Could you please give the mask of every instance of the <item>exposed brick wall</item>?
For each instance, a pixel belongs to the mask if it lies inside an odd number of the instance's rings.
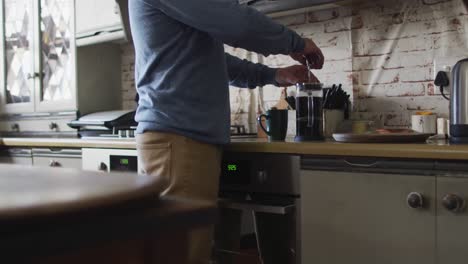
[[[133,45],[122,45],[122,89],[121,93],[122,93],[122,104],[123,109],[135,109],[137,105],[135,101],[136,93],[134,73],[134,65],[135,55]]]
[[[433,83],[435,69],[445,65],[453,65],[460,59],[468,57],[468,12],[463,0],[404,0],[384,1],[367,1],[358,5],[318,11],[276,19],[306,37],[312,38],[322,49],[326,57],[325,69],[314,72],[325,85],[341,83],[352,96],[355,119],[373,119],[381,125],[394,127],[409,126],[410,115],[419,110],[431,110],[444,117],[448,117],[448,102],[443,99]],[[231,89],[231,102],[233,123],[246,125],[252,131],[256,130],[255,119],[257,112],[267,109],[274,105],[280,96],[281,89],[267,86],[253,91],[244,89]],[[135,107],[131,100],[134,95],[133,64],[133,54],[131,46],[123,46],[123,92],[125,108]],[[287,56],[270,56],[266,58],[244,50],[227,47],[227,51],[242,58],[264,63],[272,67],[283,67],[296,63]]]

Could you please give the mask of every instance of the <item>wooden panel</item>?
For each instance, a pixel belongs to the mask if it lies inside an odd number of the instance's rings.
[[[43,216],[95,208],[150,196],[156,195],[166,188],[166,182],[160,178],[130,173],[121,173],[105,174],[94,172],[88,172],[75,169],[49,168],[8,165],[0,165],[0,192],[3,196],[0,200],[0,219],[11,219],[16,217]]]
[[[454,194],[459,196],[464,199],[468,199],[468,178],[460,178],[438,177],[437,182],[437,248],[438,263],[443,264],[447,263],[454,264],[463,264],[467,263],[468,254],[467,250],[468,240],[468,212],[465,204],[465,209],[459,213],[454,213],[449,211],[443,206],[442,201],[445,195],[450,194]]]
[[[160,263],[183,264],[187,263],[188,251],[188,241],[187,237],[188,230],[175,231],[159,235],[157,239],[144,239],[135,240],[114,241],[105,245],[101,245],[88,248],[77,249],[65,254],[34,259],[34,263],[49,264],[60,264],[64,263],[71,264],[101,264],[105,263],[120,264],[156,264]]]
[[[303,256],[302,263],[327,264],[357,264],[368,263],[391,264],[428,264],[435,263],[435,207],[434,203],[435,191],[435,177],[399,175],[312,171],[303,171],[301,177],[302,191],[302,231],[303,239],[302,252]],[[407,207],[407,195],[412,192],[421,192],[426,199],[426,209],[414,209]]]

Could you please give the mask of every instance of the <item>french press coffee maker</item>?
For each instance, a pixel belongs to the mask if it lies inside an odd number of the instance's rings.
[[[323,129],[323,84],[319,83],[299,83],[295,85],[297,89],[296,98],[296,127],[297,131],[295,141],[299,142],[310,141],[317,141],[324,140]]]

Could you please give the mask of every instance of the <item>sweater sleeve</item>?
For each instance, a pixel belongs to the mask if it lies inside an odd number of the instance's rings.
[[[254,9],[247,6],[240,5],[236,0],[141,0],[154,5],[167,15],[180,22],[190,26],[208,34],[226,44],[235,47],[239,47],[268,56],[274,54],[289,54],[295,52],[301,52],[304,48],[305,44],[303,39],[295,32],[282,25],[278,24],[268,17]]]
[[[270,68],[266,66],[261,64],[257,64],[244,60],[239,59],[239,58],[226,53],[226,58],[228,74],[229,75],[230,85],[242,88],[248,88],[252,89],[258,86],[270,85],[278,85],[275,79],[276,75],[276,69]]]

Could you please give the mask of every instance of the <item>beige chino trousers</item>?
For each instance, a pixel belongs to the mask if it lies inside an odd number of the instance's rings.
[[[168,184],[168,187],[163,194],[189,199],[200,200],[216,203],[218,195],[219,182],[219,178],[221,167],[221,147],[214,145],[206,144],[178,135],[170,133],[152,132],[148,132],[136,136],[138,156],[141,172],[150,175],[163,177]],[[211,254],[211,248],[213,232],[213,228],[193,231],[189,239],[189,264],[205,264],[209,262]]]

